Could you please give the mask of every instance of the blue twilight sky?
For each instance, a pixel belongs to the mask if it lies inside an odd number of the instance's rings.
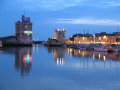
[[[19,20],[21,20],[21,16],[24,12],[25,10],[25,15],[31,17],[31,21],[33,24],[33,37],[34,39],[45,40],[50,37],[53,37],[55,28],[62,28],[66,29],[67,33],[67,38],[74,34],[79,33],[84,33],[84,28],[85,30],[85,32],[93,33],[106,31],[107,32],[114,32],[119,31],[120,19],[120,0],[0,0],[0,37],[10,35],[14,35],[15,31],[15,22]]]

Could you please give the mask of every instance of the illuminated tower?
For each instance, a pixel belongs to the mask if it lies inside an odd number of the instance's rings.
[[[54,38],[58,40],[58,42],[63,43],[65,42],[66,34],[65,36],[66,32],[64,29],[56,29],[54,34]]]
[[[16,35],[17,43],[20,44],[32,44],[32,23],[30,21],[30,17],[25,17],[23,14],[22,19],[21,23],[20,21],[19,21],[15,23],[16,27]]]

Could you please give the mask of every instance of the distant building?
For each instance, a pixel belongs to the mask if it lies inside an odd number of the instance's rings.
[[[97,33],[93,35],[88,33],[86,34],[76,34],[71,37],[70,36],[70,41],[72,41],[72,43],[81,44],[120,44],[120,32],[116,32],[109,34],[111,33],[102,32],[101,33]]]
[[[65,44],[66,38],[66,31],[63,29],[55,29],[54,36],[54,38],[48,38],[48,43],[45,45],[54,46],[61,46]]]
[[[17,43],[24,44],[32,44],[32,23],[30,21],[30,17],[25,17],[23,14],[22,19],[21,23],[20,21],[19,21],[15,23],[16,29],[16,35]]]
[[[119,44],[120,42],[120,32],[115,32],[111,34],[103,32],[101,33],[96,33],[94,39],[95,37],[95,43],[109,44]]]
[[[66,37],[66,31],[63,29],[56,29],[54,33],[54,37],[57,41],[58,39],[58,42],[63,43],[65,43]]]
[[[4,44],[8,45],[7,44],[11,45],[12,44],[16,44],[17,42],[16,37],[14,36],[6,36],[8,37],[4,37],[0,38],[4,46]]]
[[[88,34],[80,34],[74,35],[74,43],[83,44],[89,44],[93,43],[93,36],[94,35],[90,34],[86,33]]]
[[[55,38],[48,38],[49,45],[50,44],[54,44],[58,42]]]

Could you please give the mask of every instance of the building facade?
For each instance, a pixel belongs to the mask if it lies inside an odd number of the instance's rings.
[[[30,17],[25,17],[23,14],[22,19],[22,21],[19,21],[15,23],[16,29],[16,35],[17,43],[22,44],[32,44],[32,23],[30,21]]]
[[[58,40],[59,43],[65,43],[66,37],[66,31],[63,29],[55,29],[54,36],[55,39]]]
[[[93,35],[91,34],[76,34],[71,37],[69,43],[70,41],[77,44],[120,44],[120,32],[115,32],[111,34],[104,32],[100,32],[102,33],[97,33]]]
[[[110,34],[103,32],[105,33],[99,33],[95,34],[95,38],[94,36],[96,45],[97,43],[106,44],[120,44],[120,41],[118,41],[120,38],[120,32],[117,32]]]
[[[93,36],[90,34],[79,34],[75,36],[74,37],[74,43],[79,44],[89,44],[93,43]]]

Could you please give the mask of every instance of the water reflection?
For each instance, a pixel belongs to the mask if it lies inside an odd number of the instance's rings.
[[[104,52],[90,51],[81,50],[77,49],[69,48],[67,49],[68,55],[69,53],[74,59],[75,57],[80,59],[78,61],[80,62],[74,63],[76,64],[72,66],[83,68],[85,69],[96,68],[120,68],[120,53],[118,52],[110,53]]]
[[[18,47],[15,52],[15,66],[18,71],[20,70],[22,76],[23,75],[28,75],[30,71],[32,62],[32,49],[29,47],[23,47],[25,48]]]
[[[32,90],[36,89],[45,90],[51,90],[49,89],[56,90],[67,90],[65,89],[72,90],[89,90],[87,89],[94,90],[119,90],[120,86],[120,54],[116,52],[116,53],[95,52],[93,51],[85,51],[77,49],[68,48],[54,47],[49,47],[45,48],[44,46],[39,46],[37,50],[36,47],[32,50],[32,48],[27,47],[21,48],[23,47],[9,48],[4,48],[2,51],[2,55],[0,52],[0,58],[2,58],[2,60],[0,60],[0,69],[1,77],[0,81],[1,85],[6,89],[3,90],[15,90],[13,89],[22,90]],[[26,77],[24,79],[20,77],[16,77],[19,75],[31,75],[28,77],[24,76]],[[57,65],[61,66],[63,67],[58,67]],[[16,70],[18,71],[16,76]],[[33,64],[32,60],[33,61],[35,62]],[[31,66],[32,68],[32,73],[31,70]]]
[[[17,71],[21,71],[20,72],[22,76],[27,75],[28,75],[31,69],[32,61],[32,48],[30,47],[16,47],[14,48],[10,47],[8,48],[4,48],[3,51],[5,53],[14,54],[15,56],[15,61],[14,59],[15,64],[14,64]]]
[[[118,52],[111,53],[103,52],[88,51],[77,49],[69,48],[53,47],[48,47],[47,50],[48,48],[48,52],[53,54],[54,58],[54,62],[59,66],[63,66],[65,63],[66,62],[70,62],[67,60],[67,61],[64,59],[69,59],[68,58],[72,60],[73,61],[69,63],[70,67],[75,66],[73,67],[80,68],[88,69],[93,68],[112,68],[110,67],[116,68],[120,68],[117,66],[120,66],[120,61],[119,63],[120,57],[120,53]],[[71,56],[67,58],[64,56],[68,55]],[[64,65],[67,66],[67,65],[68,64]],[[77,59],[74,58],[79,58]]]
[[[92,51],[88,51],[76,49],[69,48],[67,49],[69,54],[76,57],[82,57],[86,58],[99,59],[104,61],[109,59],[112,60],[120,60],[120,53],[118,52],[111,53],[103,52]]]
[[[0,54],[2,54],[2,50],[0,48]]]
[[[112,66],[114,67],[116,66],[120,66],[120,61],[119,63],[120,57],[120,53],[117,52],[113,53],[99,52],[91,51],[87,51],[76,49],[70,48],[54,47],[47,47],[47,50],[48,52],[53,54],[54,61],[56,65],[61,66],[67,66],[69,62],[69,66],[72,67],[74,66],[75,67],[87,69],[90,68],[111,68]],[[32,61],[33,57],[32,59],[32,53],[35,52],[33,53],[40,52],[38,53],[43,52],[38,49],[36,51],[35,47],[34,49],[29,47],[18,47],[14,48],[5,48],[0,52],[4,53],[6,52],[10,54],[14,54],[15,56],[15,62],[14,66],[15,64],[15,69],[20,72],[22,76],[25,75],[29,75],[30,71],[31,71]],[[70,60],[71,58],[71,62],[67,60]],[[45,46],[44,49],[42,50],[45,50]],[[65,65],[63,64],[68,63]],[[38,58],[40,58],[39,56]]]
[[[65,48],[57,47],[48,47],[48,52],[53,53],[54,57],[54,59],[55,63],[59,66],[63,66],[61,65],[65,64],[65,57],[66,49]]]

